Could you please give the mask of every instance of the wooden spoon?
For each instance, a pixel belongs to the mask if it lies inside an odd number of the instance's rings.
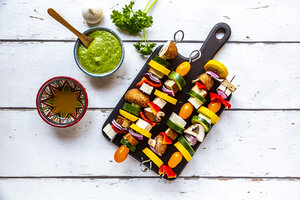
[[[77,30],[71,25],[60,15],[52,8],[49,8],[47,13],[60,23],[76,35],[81,41],[87,49],[93,40],[93,38],[87,36],[81,33]]]

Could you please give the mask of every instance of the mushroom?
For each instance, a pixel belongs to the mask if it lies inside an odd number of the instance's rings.
[[[159,135],[156,136],[155,139],[151,139],[151,137],[148,141],[149,146],[153,148],[157,154],[161,155],[160,156],[165,153],[167,146],[167,144],[163,144],[163,136],[159,134]]]
[[[211,76],[206,73],[201,74],[198,78],[206,87],[209,91],[213,86],[214,84],[214,81],[211,77]]]
[[[173,59],[177,56],[178,52],[177,46],[171,41],[169,40],[168,42],[164,44],[164,45],[160,51],[159,53],[159,57],[163,58],[164,59]]]
[[[158,111],[156,115],[154,115],[154,114],[150,108],[151,107],[148,107],[144,109],[144,113],[149,120],[153,122],[161,122],[162,119],[160,118],[165,116],[165,113],[161,111]]]
[[[196,124],[192,125],[185,130],[184,132],[195,137],[196,137],[196,139],[200,142],[202,142],[204,138],[205,134],[205,131],[202,125],[200,124]]]
[[[151,100],[150,99],[148,95],[146,94],[145,94],[138,89],[136,88],[129,90],[125,95],[125,100],[131,103],[137,104],[138,105],[142,107],[148,107],[147,102]]]
[[[161,111],[158,111],[157,115],[155,116],[156,122],[160,122],[162,119],[160,118],[165,116],[165,113]]]

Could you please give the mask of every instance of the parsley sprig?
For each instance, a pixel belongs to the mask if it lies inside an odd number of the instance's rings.
[[[153,23],[153,18],[152,16],[148,16],[148,13],[158,0],[154,0],[150,5],[151,0],[149,0],[144,10],[133,11],[133,9],[134,1],[132,1],[122,9],[122,12],[117,11],[113,9],[111,16],[110,16],[116,26],[122,30],[127,31],[129,34],[134,35],[140,33],[142,30],[142,42],[138,42],[134,44],[134,46],[137,50],[140,53],[144,55],[149,55],[153,52],[153,48],[157,45],[154,43],[150,43],[147,38],[146,34],[145,29],[151,27]]]

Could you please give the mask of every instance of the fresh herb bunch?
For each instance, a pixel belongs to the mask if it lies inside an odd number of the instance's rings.
[[[145,29],[143,29],[143,34],[142,38],[143,40],[142,42],[138,42],[134,44],[134,46],[138,52],[144,55],[150,55],[153,51],[153,49],[156,45],[156,43],[150,43],[147,38],[146,36]]]
[[[147,15],[148,13],[158,0],[154,0],[150,6],[150,4],[151,0],[149,0],[144,10],[145,11],[139,10],[135,12],[133,10],[134,1],[132,1],[122,9],[122,12],[117,11],[113,9],[111,16],[110,16],[116,26],[122,30],[126,31],[130,34],[132,35],[137,34],[143,31],[142,40],[142,42],[138,42],[134,44],[134,46],[137,50],[140,53],[144,55],[149,55],[153,52],[153,48],[157,45],[154,43],[150,43],[147,38],[146,35],[145,28],[148,28],[152,26],[153,22],[153,17]]]

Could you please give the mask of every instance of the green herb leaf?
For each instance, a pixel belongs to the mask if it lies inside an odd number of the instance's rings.
[[[138,33],[142,31],[143,29],[151,27],[153,23],[153,17],[151,16],[147,16],[147,13],[142,11],[139,9],[138,11],[134,12],[132,6],[133,8],[134,2],[132,1],[128,4],[130,5],[125,5],[121,12],[114,10],[112,12],[111,16],[110,16],[116,26],[122,30],[126,31],[133,35]]]
[[[134,46],[138,52],[144,55],[149,55],[153,52],[153,48],[157,45],[154,43],[145,42],[144,45],[142,42],[138,42],[134,44]]]
[[[142,39],[144,43],[140,42],[139,42],[135,44],[134,45],[138,52],[144,55],[149,55],[153,52],[153,48],[157,45],[154,43],[149,43],[149,42],[146,36],[145,29],[151,27],[153,23],[153,19],[152,16],[148,16],[147,14],[155,4],[156,4],[157,0],[155,0],[150,4],[151,0],[149,0],[144,10],[144,11],[139,10],[135,12],[133,9],[134,1],[132,1],[122,9],[122,12],[117,11],[113,10],[111,15],[110,17],[115,25],[122,30],[126,31],[130,34],[132,35],[137,34],[143,31]]]

